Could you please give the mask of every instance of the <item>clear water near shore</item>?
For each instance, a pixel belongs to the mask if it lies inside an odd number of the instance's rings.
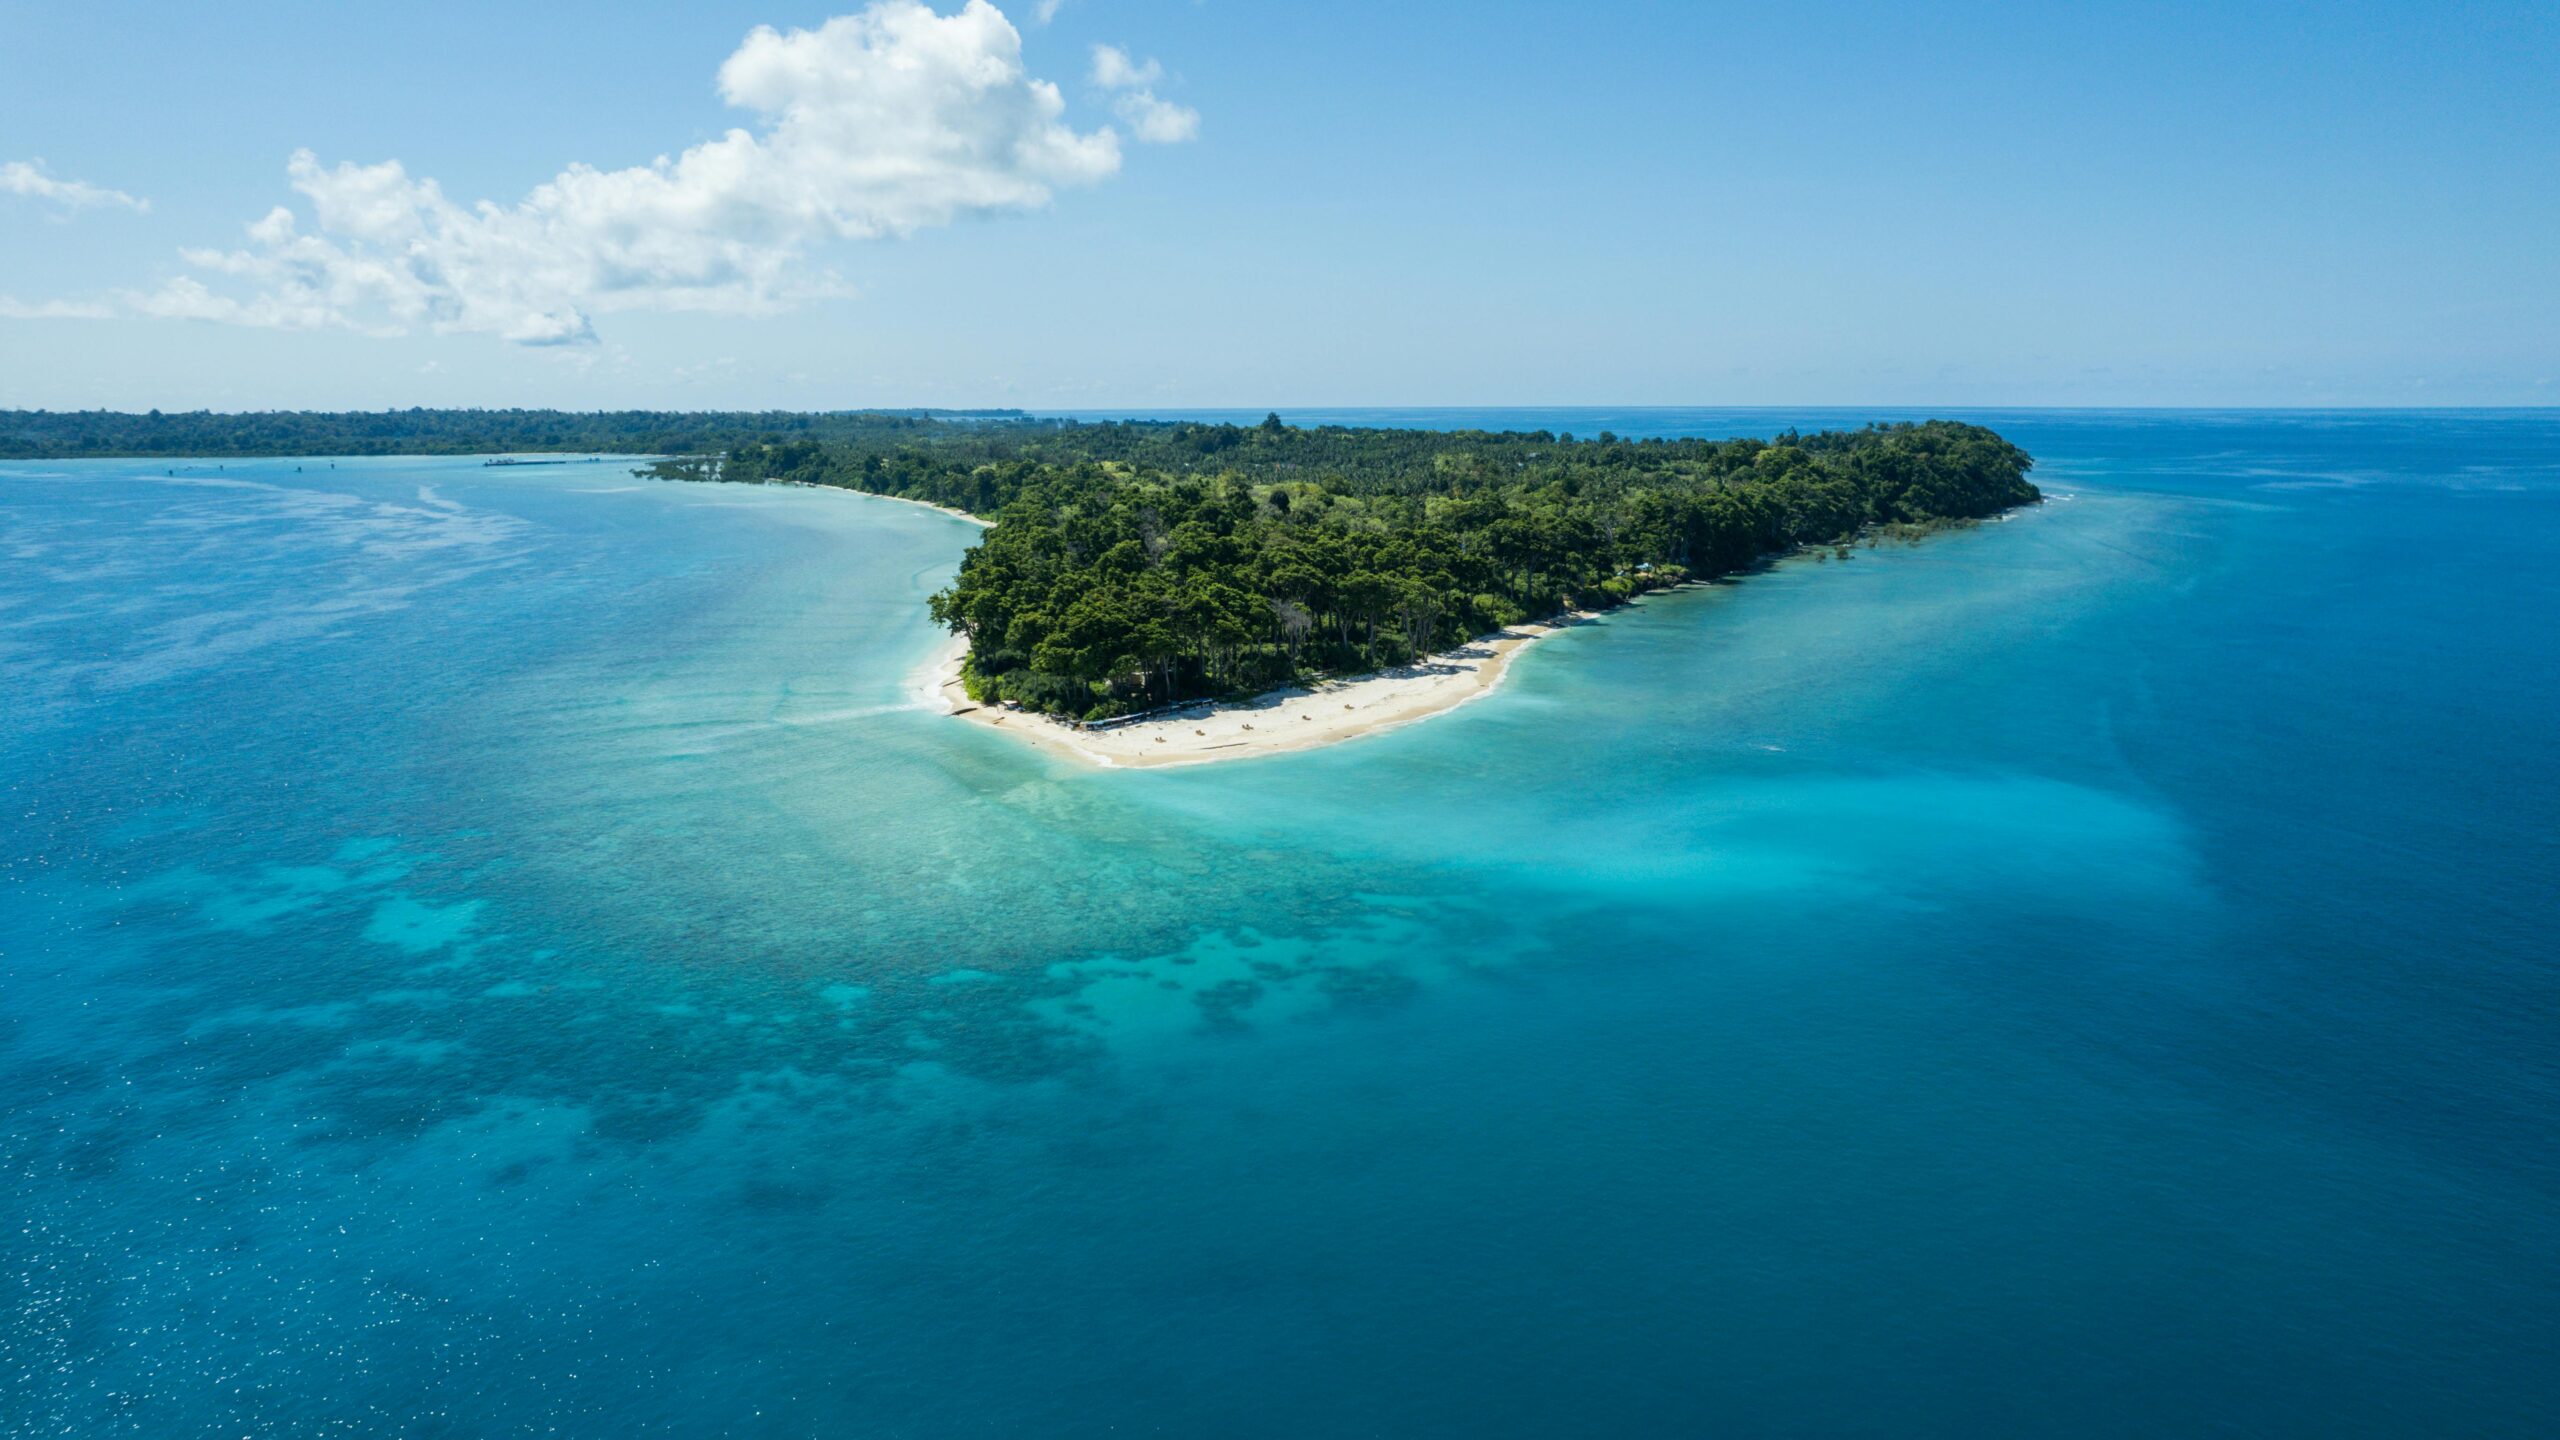
[[[609,467],[485,471],[474,461],[0,464],[0,1136],[15,1222],[0,1231],[0,1434],[1480,1435],[1575,1432],[2544,1434],[2560,1428],[2559,869],[2560,419],[2547,414],[2175,415],[1980,415],[2035,452],[2051,504],[2003,523],[1654,599],[1534,647],[1492,698],[1412,728],[1294,757],[1142,774],[1084,770],[932,714],[910,681],[935,639],[921,610],[971,532],[926,510],[817,491],[640,483]],[[1721,435],[1860,421],[1865,412],[1427,412],[1289,418]]]

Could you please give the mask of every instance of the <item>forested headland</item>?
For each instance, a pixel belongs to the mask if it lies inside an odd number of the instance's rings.
[[[1036,419],[1010,411],[696,412],[417,410],[350,413],[0,412],[0,458],[310,456],[558,451],[666,456],[648,472],[672,479],[810,483],[930,502],[992,520],[932,613],[970,642],[964,677],[973,696],[1073,718],[1100,719],[1196,698],[1241,696],[1312,678],[1390,668],[1514,624],[1618,604],[1649,590],[1729,574],[1794,549],[1977,520],[2038,499],[2028,455],[1986,428],[1942,420],[1728,441],[1337,427]]]
[[[1520,622],[1616,605],[1649,590],[1731,573],[1792,549],[1979,519],[2038,499],[2028,455],[1986,428],[1942,421],[1725,441],[1285,426],[1275,415],[1256,427],[1156,422],[954,425],[833,442],[779,440],[738,447],[717,464],[662,467],[671,476],[834,485],[954,507],[995,521],[933,604],[935,618],[969,640],[965,676],[971,695],[1074,718],[1097,719],[1195,698],[1244,696],[1323,675],[1389,668]]]

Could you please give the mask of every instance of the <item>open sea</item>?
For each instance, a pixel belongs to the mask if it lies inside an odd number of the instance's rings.
[[[2050,503],[2003,522],[1655,598],[1535,646],[1494,696],[1424,724],[1314,753],[1144,774],[1081,770],[922,707],[913,673],[938,640],[923,611],[974,532],[926,509],[840,493],[642,482],[619,463],[494,470],[468,459],[0,462],[0,1436],[2552,1436],[2560,1413],[2560,412],[1971,413],[2034,452]],[[1863,422],[1878,411],[1298,411],[1290,420],[1719,435]]]

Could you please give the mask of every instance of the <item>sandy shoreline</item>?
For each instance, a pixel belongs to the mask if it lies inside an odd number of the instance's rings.
[[[849,486],[828,485],[803,481],[783,481],[775,483],[799,487],[833,491],[866,498],[916,506],[934,511],[983,529],[991,526],[993,522],[953,507],[913,498],[860,490]]]
[[[968,649],[964,637],[948,636],[917,676],[916,693],[921,701],[952,716],[1081,762],[1109,768],[1151,768],[1214,762],[1296,751],[1352,740],[1443,714],[1494,690],[1518,653],[1537,640],[1590,619],[1586,612],[1556,621],[1515,626],[1406,666],[1358,678],[1270,692],[1246,701],[1195,705],[1178,713],[1105,730],[1084,730],[1037,714],[980,705],[967,697],[959,675]],[[948,506],[843,487],[786,482],[927,508],[983,528],[993,523]]]
[[[959,679],[966,641],[954,635],[929,664],[920,687],[944,712],[1082,762],[1110,768],[1150,768],[1206,763],[1296,751],[1351,740],[1440,715],[1494,690],[1516,655],[1531,643],[1589,618],[1577,615],[1554,623],[1519,625],[1407,666],[1359,678],[1269,692],[1248,701],[1196,705],[1176,714],[1104,730],[1079,729],[1034,713],[981,706],[967,697]]]

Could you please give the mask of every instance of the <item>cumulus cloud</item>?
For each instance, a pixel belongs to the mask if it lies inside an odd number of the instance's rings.
[[[1153,59],[1137,63],[1124,49],[1106,44],[1098,44],[1093,47],[1092,76],[1094,83],[1106,89],[1115,90],[1151,85],[1162,78],[1162,66]]]
[[[1143,142],[1161,144],[1185,142],[1197,138],[1200,122],[1199,113],[1192,108],[1159,99],[1149,91],[1121,96],[1116,103],[1117,111],[1131,126],[1136,137]]]
[[[327,165],[307,149],[292,156],[287,176],[310,214],[280,206],[248,227],[245,248],[181,252],[190,274],[120,300],[132,313],[266,326],[490,334],[533,346],[592,341],[595,314],[642,309],[759,313],[846,289],[839,279],[810,269],[810,251],[830,240],[896,237],[970,216],[1044,207],[1058,189],[1103,181],[1121,166],[1120,137],[1108,126],[1084,133],[1065,123],[1059,88],[1025,72],[1019,32],[986,0],[944,16],[917,0],[884,0],[810,30],[755,29],[718,70],[722,98],[758,117],[754,129],[740,128],[649,165],[608,171],[574,164],[513,205],[455,203],[432,178],[412,176],[399,162]]]
[[[150,208],[148,200],[120,191],[77,180],[66,180],[52,176],[42,158],[0,164],[0,192],[47,202],[66,212],[100,208],[121,208],[144,214]]]
[[[1092,50],[1092,83],[1115,94],[1114,111],[1127,123],[1140,141],[1159,144],[1178,143],[1196,138],[1201,118],[1195,109],[1160,99],[1151,88],[1163,79],[1162,66],[1155,60],[1136,61],[1122,48],[1097,43]]]

